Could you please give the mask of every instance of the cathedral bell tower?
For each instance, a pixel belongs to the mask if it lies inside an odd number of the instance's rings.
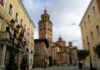
[[[52,41],[53,35],[52,22],[50,20],[50,15],[48,14],[46,9],[45,9],[43,14],[41,15],[41,19],[38,24],[39,32],[39,39],[47,39],[49,41],[49,45],[52,46]]]

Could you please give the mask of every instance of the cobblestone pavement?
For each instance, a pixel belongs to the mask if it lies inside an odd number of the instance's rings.
[[[56,66],[51,66],[53,67],[41,68],[35,68],[32,70],[79,70],[78,66],[58,66],[60,67]],[[84,70],[90,70],[88,69],[81,69]]]

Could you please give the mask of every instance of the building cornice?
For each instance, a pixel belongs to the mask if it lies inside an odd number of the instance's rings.
[[[22,4],[22,0],[18,0],[19,4],[23,10],[30,22],[31,21],[32,22],[34,27],[35,27],[35,25],[29,15],[23,3]]]
[[[32,24],[35,29],[36,27],[33,21],[31,19],[30,21]]]
[[[83,16],[79,25],[80,27],[82,23],[89,10],[91,6],[92,5],[94,0],[91,0],[91,1],[86,10],[84,15]]]

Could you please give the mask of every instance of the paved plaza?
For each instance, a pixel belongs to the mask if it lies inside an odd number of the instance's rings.
[[[35,68],[32,70],[79,70],[78,66],[58,66],[60,67],[56,66],[51,66],[53,67],[41,68]],[[83,69],[81,70],[90,70],[85,68]]]

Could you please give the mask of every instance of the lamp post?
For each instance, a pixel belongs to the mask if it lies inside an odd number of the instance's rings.
[[[90,56],[90,70],[93,70],[93,67],[91,57],[90,45],[89,41],[88,44]]]

